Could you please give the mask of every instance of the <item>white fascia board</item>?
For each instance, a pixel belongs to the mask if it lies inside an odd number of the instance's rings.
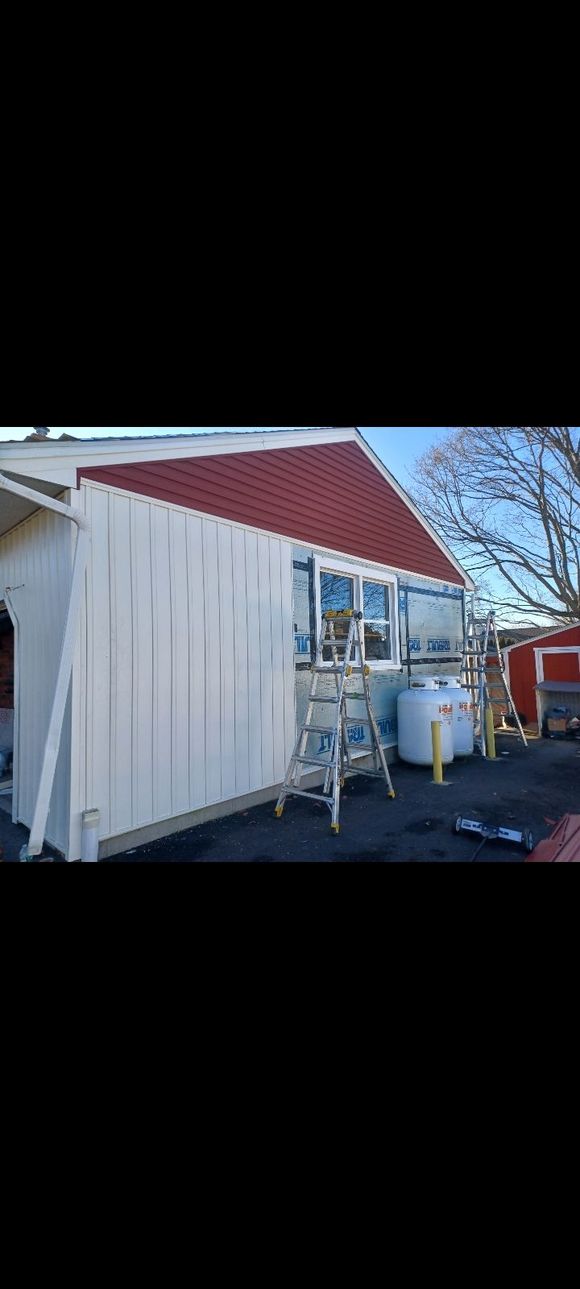
[[[506,647],[504,651],[508,655],[513,651],[540,642],[544,642],[549,640],[555,636],[567,631],[580,627],[580,622],[575,623],[571,623],[565,626],[557,627],[541,635],[517,642],[514,645]],[[505,634],[509,636],[509,625],[505,629]]]
[[[460,564],[442,539],[415,505],[404,489],[367,443],[361,432],[357,430],[357,440],[361,449],[394,490],[431,538],[458,572],[468,591],[472,592],[476,591],[476,586],[466,571]]]
[[[0,463],[6,472],[76,488],[77,468],[101,468],[121,463],[125,465],[245,452],[262,451],[359,440],[355,426],[342,429],[321,427],[308,430],[275,430],[250,432],[242,434],[230,433],[215,434],[207,433],[199,426],[198,433],[191,437],[185,436],[130,440],[114,439],[103,441],[48,442],[39,448],[36,444],[0,444]]]

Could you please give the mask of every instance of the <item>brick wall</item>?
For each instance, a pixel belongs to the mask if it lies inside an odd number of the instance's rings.
[[[14,705],[14,639],[12,631],[0,633],[0,709],[13,709]]]

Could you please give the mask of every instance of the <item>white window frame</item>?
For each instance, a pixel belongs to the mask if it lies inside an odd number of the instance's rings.
[[[544,664],[544,659],[546,655],[571,655],[576,654],[578,659],[579,667],[579,681],[580,679],[580,646],[566,647],[559,648],[555,647],[535,648],[534,652],[536,659],[536,666],[537,684],[543,683],[545,679]]]
[[[322,627],[321,588],[321,573],[327,573],[354,578],[354,610],[364,612],[364,600],[363,585],[364,581],[377,582],[386,586],[389,591],[391,640],[393,656],[391,661],[371,660],[367,661],[365,656],[363,660],[372,672],[400,671],[402,666],[400,656],[399,603],[399,580],[396,575],[379,568],[341,561],[336,559],[317,555],[315,559],[315,590],[317,625],[317,637],[319,641]],[[363,633],[363,652],[365,648],[364,631]],[[332,666],[331,662],[322,665]]]

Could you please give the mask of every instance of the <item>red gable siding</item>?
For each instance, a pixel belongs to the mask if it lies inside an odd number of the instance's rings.
[[[330,444],[221,455],[79,470],[79,477],[276,533],[307,543],[460,585],[462,577],[387,481],[355,442]]]

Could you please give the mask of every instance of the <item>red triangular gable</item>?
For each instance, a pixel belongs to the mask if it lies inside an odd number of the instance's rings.
[[[93,469],[79,468],[79,477],[291,538],[375,563],[456,584],[464,584],[460,573],[406,503],[356,442],[337,442],[313,446],[228,453],[184,459],[114,465]]]

